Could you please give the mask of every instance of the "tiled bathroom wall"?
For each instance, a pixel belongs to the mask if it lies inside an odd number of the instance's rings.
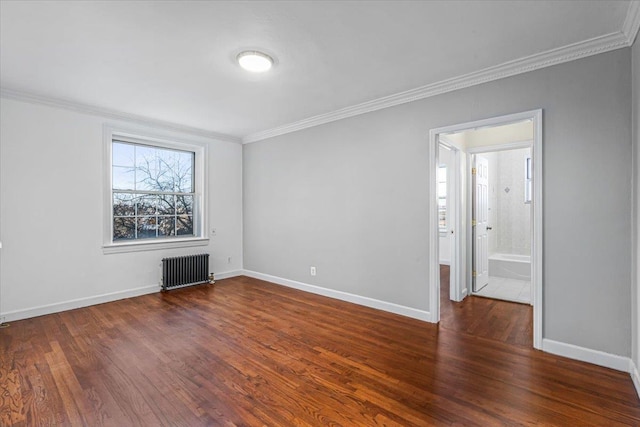
[[[524,200],[525,194],[525,160],[530,154],[530,148],[480,154],[489,161],[489,224],[492,228],[489,235],[489,254],[498,253],[529,255],[531,250],[530,218],[530,204],[526,204]]]

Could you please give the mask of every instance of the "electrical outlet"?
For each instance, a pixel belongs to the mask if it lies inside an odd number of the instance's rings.
[[[211,229],[211,236],[216,236],[217,231],[216,228],[212,228],[214,229]]]
[[[310,275],[312,276],[316,276],[316,268],[315,266],[311,266],[310,269]]]
[[[230,255],[227,260],[227,262],[229,265],[232,261],[232,257]]]

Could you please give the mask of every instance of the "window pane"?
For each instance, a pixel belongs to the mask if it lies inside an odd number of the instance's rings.
[[[527,157],[525,160],[525,198],[524,203],[531,203],[532,191],[532,182],[531,157]]]
[[[181,215],[177,216],[176,227],[176,235],[193,235],[193,217],[188,215]]]
[[[446,192],[447,186],[445,182],[439,182],[437,185],[437,193],[439,197],[446,197]]]
[[[158,197],[153,195],[141,195],[137,197],[137,215],[141,216],[148,215],[156,215],[156,209],[157,201]]]
[[[440,213],[439,218],[439,228],[441,232],[445,232],[447,231],[446,220],[446,216],[444,213]]]
[[[136,225],[135,218],[131,217],[116,217],[113,221],[113,240],[120,240],[135,239],[135,231]]]
[[[124,190],[134,190],[134,169],[127,167],[114,166],[112,169],[112,181],[113,189]]]
[[[177,176],[179,175],[179,171],[177,169],[177,152],[170,150],[157,150],[156,154],[158,162],[159,171],[162,178],[162,182],[165,189],[164,191],[175,191],[176,187]]]
[[[173,190],[163,185],[162,178],[159,169],[158,160],[156,154],[157,149],[145,146],[135,146],[136,162],[135,161],[136,174],[136,190],[169,191]]]
[[[134,145],[114,142],[112,146],[112,165],[126,167],[132,169],[134,165]]]
[[[156,160],[156,153],[159,149],[154,147],[142,145],[135,145],[136,166],[143,165],[149,163],[153,164]]]
[[[155,216],[153,217],[141,217],[137,218],[137,234],[138,238],[156,238],[157,221]]]
[[[176,195],[159,195],[157,201],[157,211],[158,215],[175,215],[175,207],[176,203],[175,201]]]
[[[161,191],[170,192],[193,192],[193,162],[195,157],[195,153],[187,152],[143,146],[136,146],[136,190],[144,190]]]
[[[158,236],[174,236],[176,231],[175,228],[176,219],[175,216],[167,216],[163,217],[158,217]]]
[[[132,194],[122,193],[113,193],[113,216],[135,216],[135,199]]]
[[[440,165],[437,170],[437,183],[438,205],[438,210],[439,226],[440,232],[447,232],[446,215],[446,207],[447,203],[446,199],[447,195],[447,169],[446,165]]]
[[[177,175],[175,192],[193,193],[193,169],[194,153],[184,152],[178,152],[176,160],[176,167]]]
[[[191,215],[193,214],[193,195],[176,195],[176,208],[178,215],[182,214]]]

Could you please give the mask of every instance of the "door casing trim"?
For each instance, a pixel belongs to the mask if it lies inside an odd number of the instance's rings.
[[[436,173],[438,164],[438,149],[440,142],[439,134],[510,124],[525,120],[532,120],[534,133],[532,144],[533,179],[532,211],[533,217],[531,230],[532,258],[533,316],[533,348],[542,349],[543,329],[543,196],[543,144],[542,131],[543,109],[522,112],[431,129],[429,133],[428,183],[430,207],[429,215],[429,304],[432,321],[436,324],[440,319],[440,287],[439,244]],[[453,241],[455,258],[461,256],[463,248],[466,248],[468,232],[460,228]],[[467,287],[470,286],[471,272],[467,261],[459,264],[461,273],[457,277],[464,277]],[[463,210],[458,206],[454,220],[454,224],[460,224],[468,231],[470,225],[463,221]],[[468,184],[465,189],[462,185],[456,186],[454,197],[460,201],[464,200],[464,191],[468,189]],[[468,168],[461,164],[461,182],[468,183],[469,176]],[[460,154],[468,157],[468,151],[460,147],[455,147],[462,150]],[[460,289],[461,282],[452,284]],[[481,149],[486,150],[488,146]]]

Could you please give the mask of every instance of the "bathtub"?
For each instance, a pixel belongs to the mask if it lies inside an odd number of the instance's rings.
[[[496,253],[489,256],[489,275],[492,276],[531,281],[531,260],[529,255],[521,255]]]

